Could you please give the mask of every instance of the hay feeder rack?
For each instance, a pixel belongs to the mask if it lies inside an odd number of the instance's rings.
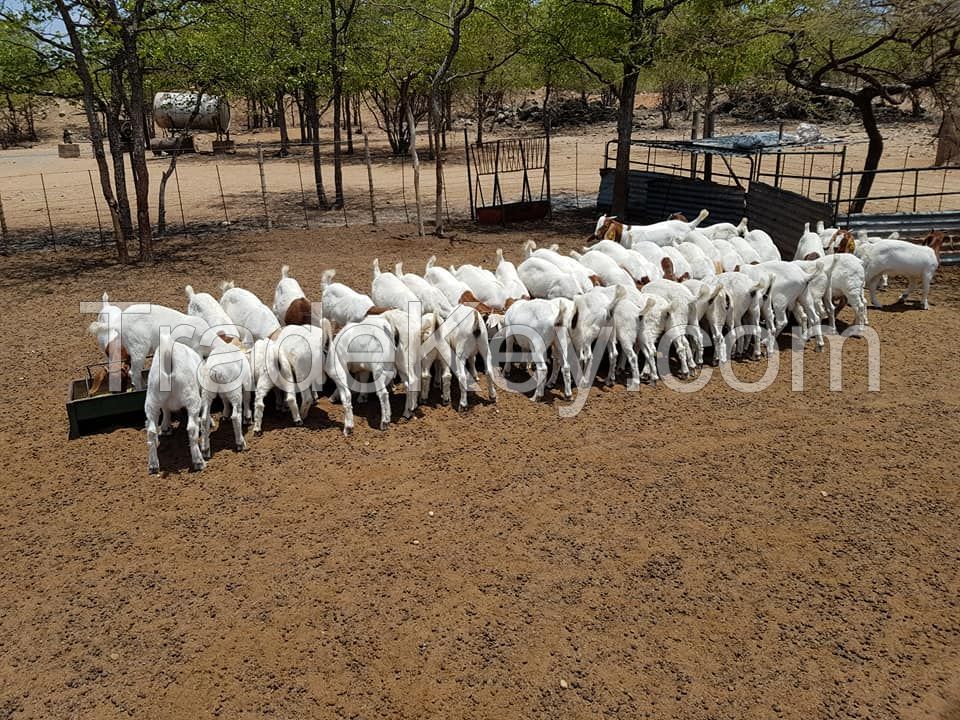
[[[551,206],[550,173],[550,135],[548,130],[545,135],[525,138],[504,138],[478,145],[470,145],[464,130],[466,161],[471,218],[482,225],[506,224],[511,222],[542,219],[549,214]],[[521,174],[520,201],[504,202],[502,176]],[[541,181],[539,199],[534,200],[530,180],[531,171],[539,172]],[[491,195],[489,205],[484,194],[484,178],[491,178],[492,182]]]

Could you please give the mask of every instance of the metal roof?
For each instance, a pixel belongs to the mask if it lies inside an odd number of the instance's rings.
[[[846,140],[820,137],[814,140],[806,141],[796,134],[773,131],[755,132],[694,140],[677,140],[633,139],[631,143],[637,146],[661,148],[696,153],[736,156],[741,157],[780,152],[784,150],[842,145],[848,144]]]

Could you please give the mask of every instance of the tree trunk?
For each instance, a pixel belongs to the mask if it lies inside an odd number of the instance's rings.
[[[165,234],[166,230],[165,205],[165,192],[167,183],[169,179],[176,170],[177,153],[175,150],[171,156],[170,164],[166,170],[162,172],[158,193],[157,228],[157,235],[161,236]]]
[[[347,144],[346,155],[354,155],[353,136],[353,126],[350,107],[351,101],[349,94],[344,94],[342,97],[344,125],[347,132]]]
[[[943,118],[937,136],[937,149],[935,165],[947,165],[960,164],[960,110],[952,103],[944,107]]]
[[[878,167],[883,153],[884,145],[883,138],[878,127],[874,111],[873,101],[874,95],[867,93],[858,96],[855,105],[860,113],[862,122],[868,136],[868,146],[860,180],[855,197],[850,206],[848,213],[862,213],[870,194],[875,177],[875,171]]]
[[[102,193],[110,213],[118,259],[121,264],[129,263],[128,246],[129,236],[121,222],[121,215],[118,202],[111,188],[110,172],[105,153],[102,130],[97,111],[93,79],[88,67],[84,50],[75,24],[64,0],[56,0],[56,6],[69,36],[76,69],[83,92],[84,111],[87,119],[93,153],[97,164]]]
[[[542,120],[545,130],[549,122],[550,116],[549,105],[552,89],[552,84],[550,79],[548,76],[545,86],[545,90],[542,114]]]
[[[304,96],[307,107],[308,122],[310,126],[314,175],[319,210],[329,210],[329,205],[326,196],[322,174],[322,165],[319,142],[319,122],[318,101],[315,88],[304,89]]]
[[[619,95],[619,107],[617,133],[617,147],[612,206],[611,213],[622,218],[626,215],[628,196],[631,144],[635,99],[638,76],[638,69],[625,62],[623,77]]]
[[[120,22],[118,14],[115,18],[119,24],[122,43],[123,64],[128,86],[128,93],[123,93],[122,98],[131,125],[130,160],[134,183],[137,209],[137,225],[140,248],[140,259],[149,265],[154,262],[153,234],[149,209],[149,173],[146,160],[147,140],[145,130],[144,96],[142,72],[138,49],[137,27],[138,17],[129,16]],[[116,5],[110,2],[108,8],[111,15],[117,13]]]
[[[332,84],[333,127],[333,154],[335,191],[334,208],[342,208],[344,203],[342,171],[342,151],[341,144],[342,130],[341,125],[342,97],[342,70],[339,46],[340,36],[337,0],[329,0],[331,33],[330,38],[330,69]]]
[[[485,109],[484,90],[486,79],[486,73],[482,73],[478,79],[478,86],[476,100],[476,119],[477,123],[476,134],[476,145],[480,148],[483,144],[483,124]]]
[[[442,124],[441,110],[438,102],[434,101],[432,105],[432,111],[434,115],[433,126],[434,146],[436,154],[435,159],[436,190],[435,221],[435,233],[438,237],[442,237],[444,232],[443,199],[444,188],[443,169],[444,152],[440,145],[440,128]]]
[[[278,111],[278,120],[281,144],[280,153],[281,157],[287,157],[289,154],[289,145],[290,143],[285,108],[285,95],[283,89],[278,89],[275,94]]]
[[[405,100],[404,105],[406,113],[409,132],[409,145],[413,169],[415,198],[417,221],[417,230],[420,237],[424,236],[424,229],[422,217],[422,204],[420,188],[420,166],[419,159],[416,147],[416,123],[410,102]]]
[[[125,154],[123,150],[123,142],[120,131],[120,102],[114,97],[105,112],[110,153],[113,166],[113,185],[116,195],[119,217],[119,222],[124,236],[129,241],[133,236],[133,225],[127,189],[126,176]],[[119,87],[117,82],[112,82],[111,87]],[[112,93],[119,93],[119,90],[115,91],[111,90]]]

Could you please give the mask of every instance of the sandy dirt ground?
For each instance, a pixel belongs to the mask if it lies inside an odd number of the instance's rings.
[[[268,414],[263,435],[237,455],[227,424],[213,434],[214,456],[203,473],[190,472],[184,430],[161,443],[161,475],[147,475],[144,431],[130,426],[68,442],[63,401],[68,380],[97,355],[78,304],[108,290],[116,301],[150,300],[181,308],[185,282],[208,292],[229,277],[269,299],[283,261],[315,296],[321,270],[334,265],[342,281],[366,288],[371,257],[417,269],[432,252],[444,262],[491,261],[498,246],[515,259],[526,236],[576,248],[590,221],[566,219],[527,231],[456,230],[455,240],[417,239],[408,226],[327,231],[208,235],[202,241],[164,240],[158,266],[124,269],[81,249],[22,254],[3,260],[0,287],[6,329],[0,351],[7,408],[0,422],[0,718],[622,718],[959,718],[960,714],[960,493],[957,486],[960,376],[953,339],[960,330],[960,271],[939,272],[927,313],[908,303],[869,314],[882,342],[880,392],[867,392],[866,341],[852,340],[843,348],[843,392],[828,391],[828,353],[804,352],[804,391],[791,391],[790,350],[780,354],[780,374],[766,391],[737,393],[717,375],[698,393],[595,388],[578,417],[561,420],[559,395],[537,404],[510,393],[491,405],[482,391],[462,414],[431,401],[413,418],[376,431],[377,402],[358,407],[355,435],[341,436],[342,408],[323,399],[298,429],[284,415]],[[759,379],[767,364],[739,363],[732,367],[741,379]]]

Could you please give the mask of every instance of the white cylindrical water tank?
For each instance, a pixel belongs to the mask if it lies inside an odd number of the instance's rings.
[[[166,130],[184,130],[189,125],[189,129],[221,133],[225,133],[229,130],[230,110],[227,100],[223,97],[203,94],[200,98],[199,109],[197,107],[197,94],[190,92],[160,92],[155,95],[153,103],[153,114],[156,125]],[[195,110],[197,110],[196,116],[190,121]]]

